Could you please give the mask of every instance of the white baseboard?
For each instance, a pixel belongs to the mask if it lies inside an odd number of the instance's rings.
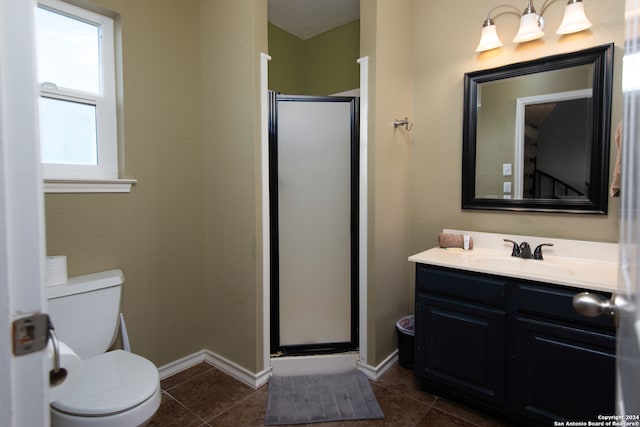
[[[200,363],[205,362],[217,368],[238,380],[256,389],[267,383],[271,373],[267,370],[256,373],[251,372],[247,369],[242,367],[231,361],[208,350],[202,350],[165,365],[161,366],[159,370],[160,379],[164,379],[170,376],[187,369]]]
[[[306,375],[347,372],[356,369],[359,356],[357,352],[321,355],[314,355],[294,357],[289,356],[285,357],[276,357],[270,359],[271,368],[273,375],[283,376]]]
[[[197,352],[177,360],[169,363],[158,368],[160,377],[161,381],[162,380],[170,376],[187,369],[200,363],[205,360],[205,350],[201,350]]]
[[[272,374],[284,376],[291,375],[302,375],[345,372],[357,368],[371,379],[376,380],[395,364],[398,359],[398,350],[394,351],[376,367],[358,362],[358,352],[326,355],[318,355],[299,357],[288,357],[274,358],[270,360],[271,365],[270,369],[255,373],[209,350],[201,350],[197,352],[160,367],[159,372],[161,380],[203,362],[210,364],[238,380],[256,389],[267,383],[269,378]]]
[[[208,350],[204,350],[205,354],[205,361],[242,382],[256,389],[267,383],[271,374],[270,370],[264,370],[258,373],[254,373],[227,359]]]
[[[396,349],[386,358],[378,365],[374,367],[373,366],[361,363],[358,363],[358,369],[364,373],[367,377],[373,380],[376,380],[380,377],[395,364],[398,360],[398,350]]]

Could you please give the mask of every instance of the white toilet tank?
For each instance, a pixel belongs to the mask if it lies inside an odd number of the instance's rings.
[[[45,288],[48,301],[48,312],[58,337],[62,341],[77,353],[80,358],[85,359],[106,352],[114,341],[117,326],[122,284],[124,280],[122,270],[110,270],[102,272],[69,278],[66,284]]]

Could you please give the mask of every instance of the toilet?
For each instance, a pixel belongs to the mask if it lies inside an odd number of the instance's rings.
[[[52,427],[100,427],[104,426],[133,427],[146,425],[160,406],[161,393],[158,369],[153,363],[142,357],[123,350],[107,351],[114,342],[117,330],[121,291],[124,278],[120,269],[103,272],[70,278],[66,284],[46,288],[49,315],[58,338],[74,351],[83,360],[83,367],[69,391],[55,401],[50,402],[51,423]]]

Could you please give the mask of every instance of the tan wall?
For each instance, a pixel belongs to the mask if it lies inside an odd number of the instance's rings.
[[[259,199],[260,193],[260,158],[259,65],[260,51],[267,53],[267,0],[224,1],[201,0],[202,56],[202,109],[205,175],[206,298],[204,302],[207,322],[204,330],[206,348],[252,371],[262,371],[262,333],[261,230],[259,225],[261,214]]]
[[[126,279],[122,304],[134,351],[161,365],[206,348],[251,370],[262,370],[261,279],[260,229],[257,222],[261,214],[257,201],[259,184],[258,136],[259,123],[258,78],[259,51],[266,51],[266,0],[141,1],[101,0],[99,4],[121,15],[123,42],[126,176],[140,180],[130,194],[72,195],[47,195],[46,200],[48,254],[66,254],[69,258],[69,274],[74,275],[121,267]]]
[[[46,196],[48,254],[67,254],[70,275],[121,267],[126,275],[123,306],[134,350],[161,365],[206,347],[251,371],[262,370],[261,279],[258,125],[258,52],[267,50],[266,0],[135,0],[95,0],[98,4],[121,14],[123,37],[126,176],[140,179],[130,194]],[[498,31],[505,44],[504,49],[479,55],[475,53],[483,18],[496,2],[485,0],[464,3],[403,0],[362,1],[361,54],[370,56],[369,242],[368,364],[376,365],[395,349],[394,321],[411,310],[411,265],[405,261],[409,254],[435,245],[438,231],[445,227],[605,241],[617,241],[619,200],[610,199],[608,216],[568,215],[460,211],[463,73],[611,42],[616,42],[612,129],[621,118],[621,63],[624,27],[622,1],[608,0],[585,4],[594,26],[590,32],[559,38],[555,34],[563,8],[553,4],[547,13],[548,31],[544,39],[517,47],[508,42],[516,32],[517,18],[507,15],[497,18]],[[393,129],[392,120],[407,116],[416,125],[411,133]]]
[[[353,21],[315,36],[305,41],[305,50],[304,61],[306,70],[304,80],[305,94],[320,95],[328,95],[354,89],[359,87],[359,66],[357,62],[359,55],[359,21]]]
[[[199,13],[197,1],[115,0],[96,0],[99,4],[121,15],[123,41],[124,81],[124,138],[125,176],[138,179],[130,194],[81,194],[73,195],[51,194],[45,197],[46,211],[47,251],[50,255],[67,254],[69,275],[76,275],[116,268],[122,269],[126,280],[123,290],[122,305],[133,350],[161,365],[202,349],[205,341],[202,333],[204,286],[204,222],[202,140],[201,134],[200,53]]]
[[[268,67],[268,88],[277,92],[288,94],[306,94],[304,82],[305,65],[304,58],[305,41],[270,23],[268,23],[268,32],[269,54],[271,57]]]
[[[321,95],[330,95],[359,87],[359,67],[356,60],[359,56],[359,34],[360,30],[359,19],[340,26],[305,40],[299,38],[272,24],[268,24],[269,48],[269,53],[272,59],[269,63],[269,89],[286,94]]]
[[[368,364],[375,366],[381,362],[396,348],[395,322],[404,315],[411,312],[410,305],[411,290],[407,285],[409,271],[406,260],[409,248],[410,164],[410,150],[413,135],[400,128],[395,129],[392,123],[395,118],[412,117],[412,89],[413,85],[412,44],[414,0],[380,0],[376,2],[361,1],[361,56],[369,56],[370,89],[368,174],[369,196],[368,208],[369,212],[368,308]]]
[[[614,95],[612,109],[612,134],[622,116],[621,77],[621,61],[624,43],[624,2],[612,0],[585,3],[585,8],[593,26],[590,31],[562,37],[555,35],[564,9],[559,2],[550,6],[545,15],[547,21],[546,34],[542,39],[517,46],[510,41],[516,33],[518,20],[514,15],[504,15],[495,19],[499,36],[505,44],[501,49],[478,54],[474,51],[478,43],[483,19],[496,2],[492,0],[479,0],[465,3],[463,9],[457,2],[416,2],[414,41],[414,110],[416,123],[411,155],[411,246],[414,253],[436,245],[438,232],[444,227],[451,227],[483,231],[614,242],[618,240],[618,223],[619,199],[609,199],[609,214],[605,216],[586,215],[464,211],[460,210],[461,170],[463,76],[465,72],[479,70],[609,43],[615,42]],[[611,159],[615,160],[615,147],[612,146]]]

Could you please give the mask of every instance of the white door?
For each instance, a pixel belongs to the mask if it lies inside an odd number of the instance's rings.
[[[616,302],[619,319],[617,358],[617,414],[623,417],[621,421],[631,421],[626,425],[637,425],[640,414],[640,306],[640,301],[637,297],[640,287],[640,148],[640,78],[640,0],[626,0],[627,32],[623,72],[624,109],[623,156],[621,191],[622,203],[621,207],[620,246],[619,297]]]
[[[38,147],[37,116],[37,101],[35,65],[34,18],[35,0],[0,0],[0,322],[2,327],[0,331],[0,425],[10,427],[36,427],[49,425],[49,409],[47,393],[48,379],[46,374],[44,350],[16,357],[13,351],[12,326],[15,320],[43,311],[44,232],[43,199]]]
[[[631,426],[640,424],[640,310],[638,294],[640,290],[640,96],[640,0],[626,0],[627,33],[623,63],[623,78],[624,110],[622,144],[621,214],[620,223],[620,262],[617,294],[612,301],[593,303],[599,307],[595,310],[617,315],[618,323],[616,361],[616,412],[618,417],[613,425],[622,425]]]

